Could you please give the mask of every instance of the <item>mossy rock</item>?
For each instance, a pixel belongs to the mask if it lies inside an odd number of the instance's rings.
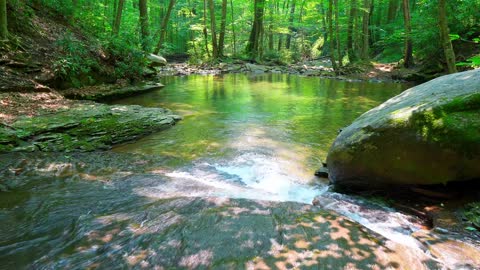
[[[19,151],[72,151],[76,150],[85,151],[91,151],[99,149],[106,149],[115,144],[135,139],[144,135],[170,127],[180,120],[179,116],[174,115],[168,110],[160,108],[148,108],[137,106],[108,105],[91,102],[80,102],[72,108],[52,114],[21,118],[12,124],[10,128],[0,128],[0,152]]]
[[[341,132],[330,149],[327,159],[330,179],[337,185],[352,186],[384,186],[392,184],[437,184],[455,181],[480,179],[480,69],[441,77],[410,89],[367,112],[361,116]]]

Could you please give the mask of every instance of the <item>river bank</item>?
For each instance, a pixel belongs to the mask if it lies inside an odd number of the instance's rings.
[[[209,64],[209,63],[198,65],[181,62],[174,62],[162,67],[156,67],[159,76],[182,76],[195,74],[206,75],[214,75],[236,73],[242,73],[263,74],[267,73],[297,75],[309,77],[316,77],[352,81],[389,82],[406,83],[404,82],[418,83],[423,82],[436,77],[439,74],[423,74],[419,68],[405,69],[400,67],[398,63],[377,63],[373,62],[357,63],[342,67],[338,72],[334,72],[330,60],[324,59],[305,61],[297,63],[285,65],[286,64],[253,63],[237,59],[224,62]]]
[[[15,92],[0,93],[0,103],[2,107],[2,113],[0,113],[0,152],[21,151],[63,151],[68,152],[76,150],[85,151],[91,151],[99,149],[109,149],[112,145],[132,140],[174,125],[181,117],[173,114],[170,110],[159,108],[146,108],[139,106],[112,106],[90,101],[70,100],[63,97],[65,95],[80,99],[95,100],[104,100],[143,93],[163,86],[158,84],[142,85],[143,86],[115,87],[93,87],[71,90],[63,94],[53,90],[42,92],[19,93]]]

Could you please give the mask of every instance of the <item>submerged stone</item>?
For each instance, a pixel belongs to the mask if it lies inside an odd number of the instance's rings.
[[[341,132],[330,149],[327,160],[330,178],[336,185],[377,186],[392,184],[437,184],[465,180],[480,179],[480,70],[474,70],[441,77],[410,89],[362,115]]]

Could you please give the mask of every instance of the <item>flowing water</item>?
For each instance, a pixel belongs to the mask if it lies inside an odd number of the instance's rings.
[[[114,103],[169,108],[185,118],[172,128],[115,148],[108,152],[67,154],[12,154],[0,156],[0,177],[18,185],[13,191],[0,193],[0,269],[18,269],[153,268],[290,269],[298,267],[320,269],[361,268],[439,268],[444,263],[433,257],[412,233],[424,232],[417,218],[399,213],[383,205],[328,191],[328,180],[314,177],[313,173],[325,159],[329,147],[339,130],[364,112],[406,89],[402,84],[354,82],[275,74],[261,75],[236,75],[219,76],[193,76],[164,78],[165,87],[157,91],[118,101]],[[311,202],[317,195],[321,206],[312,206]]]

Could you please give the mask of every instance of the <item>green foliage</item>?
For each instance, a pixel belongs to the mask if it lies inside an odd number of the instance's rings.
[[[92,56],[89,51],[84,42],[82,42],[75,38],[72,33],[67,32],[61,39],[57,40],[56,44],[61,50],[62,54],[57,56],[53,63],[53,69],[56,76],[65,79],[71,79],[75,87],[76,86],[80,86],[79,78],[84,75],[88,77],[91,83],[93,83],[92,78],[87,76],[93,71],[99,69],[99,64],[95,57]]]
[[[111,38],[106,41],[104,41],[103,46],[109,56],[109,61],[112,62],[115,68],[114,75],[116,79],[125,78],[129,78],[138,79],[142,76],[144,68],[146,65],[144,54],[136,45],[128,42],[128,39],[121,39]]]
[[[467,62],[461,62],[457,63],[457,66],[464,66],[476,68],[480,68],[480,55],[477,55],[472,57],[468,59],[467,58]]]
[[[478,202],[474,202],[466,205],[463,212],[464,216],[466,217],[469,222],[471,222],[474,227],[476,227],[476,229],[480,229],[480,203]]]
[[[264,60],[270,62],[283,65],[291,64],[292,63],[299,59],[299,54],[286,49],[284,49],[279,52],[277,51],[269,51],[264,54],[263,57]]]

